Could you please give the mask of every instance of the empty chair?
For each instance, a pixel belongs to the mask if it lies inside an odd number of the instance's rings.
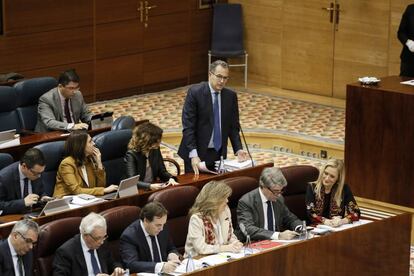
[[[135,119],[131,116],[120,116],[114,121],[112,125],[111,130],[132,129],[135,127]]]
[[[169,228],[169,232],[174,244],[181,253],[183,253],[188,229],[188,224],[189,220],[188,213],[189,210],[192,206],[199,192],[198,188],[191,186],[177,186],[177,187],[161,190],[150,195],[148,202],[156,201],[161,202],[168,211],[167,225]]]
[[[215,4],[213,10],[213,21],[211,43],[211,49],[208,53],[208,65],[211,65],[211,57],[231,58],[240,57],[244,57],[244,63],[236,64],[229,64],[230,67],[244,67],[244,87],[247,88],[248,53],[245,51],[243,41],[243,30],[242,9],[241,4],[228,4],[222,3],[220,4]]]
[[[126,129],[122,130],[111,131],[105,132],[93,137],[94,142],[101,152],[101,159],[106,171],[106,175],[107,185],[114,184],[118,184],[123,177],[125,172],[124,159],[125,154],[127,150],[127,146],[132,135],[131,129]]]
[[[40,78],[35,78],[24,80],[15,84],[14,87],[16,91],[17,99],[17,111],[21,125],[23,130],[27,130],[34,131],[37,121],[37,113],[38,99],[45,93],[57,86],[57,82],[55,78],[49,77],[38,77]]]
[[[13,158],[10,154],[6,153],[0,153],[0,170],[9,165],[13,163]]]
[[[240,177],[235,177],[224,179],[224,182],[232,189],[232,193],[229,199],[228,205],[231,211],[233,227],[236,229],[238,229],[237,215],[236,212],[239,199],[245,194],[257,188],[258,184],[257,180],[251,177],[243,176],[238,176]]]
[[[107,241],[112,253],[114,260],[121,261],[119,250],[119,239],[123,231],[127,227],[133,222],[139,219],[140,212],[140,208],[136,206],[119,206],[106,210],[100,213],[106,220],[107,224],[107,233],[108,237]]]
[[[64,156],[64,147],[65,141],[55,141],[41,144],[34,147],[42,151],[43,155],[44,154],[46,166],[44,172],[42,173],[42,177],[44,186],[44,190],[48,196],[52,196],[54,191],[54,187],[56,182],[56,176],[58,168]]]
[[[307,185],[311,182],[316,181],[319,175],[319,170],[315,167],[307,165],[297,165],[281,168],[282,172],[286,179],[288,184],[285,191],[283,195],[284,197],[285,203],[291,212],[295,214],[298,218],[302,220],[306,220],[307,218],[305,200]]]
[[[18,114],[16,110],[17,106],[17,97],[14,87],[0,86],[0,131],[3,131],[12,129],[16,129],[19,134],[21,130],[21,125],[19,119]]]
[[[70,217],[53,221],[40,226],[40,230],[38,238],[37,246],[34,251],[34,275],[40,275],[45,276],[52,275],[52,267],[54,255],[55,252],[61,245],[74,236],[79,233],[79,226],[81,221],[81,217]]]

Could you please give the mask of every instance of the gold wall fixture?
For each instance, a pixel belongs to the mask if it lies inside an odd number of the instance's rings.
[[[143,23],[144,23],[144,27],[147,28],[148,26],[148,20],[149,10],[153,9],[157,7],[156,5],[151,5],[147,2],[149,1],[140,1],[136,4],[138,4],[137,11],[139,11],[140,15],[140,22]]]

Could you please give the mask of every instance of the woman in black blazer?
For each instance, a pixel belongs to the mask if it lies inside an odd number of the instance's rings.
[[[154,124],[147,122],[136,127],[133,131],[132,137],[128,145],[128,150],[125,157],[126,169],[126,177],[128,178],[136,175],[140,175],[140,181],[137,186],[140,188],[154,190],[160,189],[169,185],[173,185],[178,184],[172,175],[166,170],[160,150],[160,146],[163,130]],[[161,183],[151,184],[157,181],[158,180],[166,183],[167,185]]]

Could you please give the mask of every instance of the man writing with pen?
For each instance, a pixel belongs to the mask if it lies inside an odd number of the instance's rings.
[[[91,120],[92,114],[88,109],[86,104],[80,91],[79,92],[80,84],[79,86],[80,79],[73,68],[62,73],[59,77],[58,82],[58,86],[43,94],[39,99],[37,124],[35,130],[37,132],[45,132],[55,130],[67,130],[88,129],[88,123]]]

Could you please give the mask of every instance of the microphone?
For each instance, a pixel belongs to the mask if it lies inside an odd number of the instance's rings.
[[[246,150],[248,154],[251,161],[252,168],[253,166],[254,168],[254,164],[253,159],[251,154],[247,143],[245,137],[243,130],[240,123],[239,124],[240,130],[242,135],[245,146],[246,146]]]

